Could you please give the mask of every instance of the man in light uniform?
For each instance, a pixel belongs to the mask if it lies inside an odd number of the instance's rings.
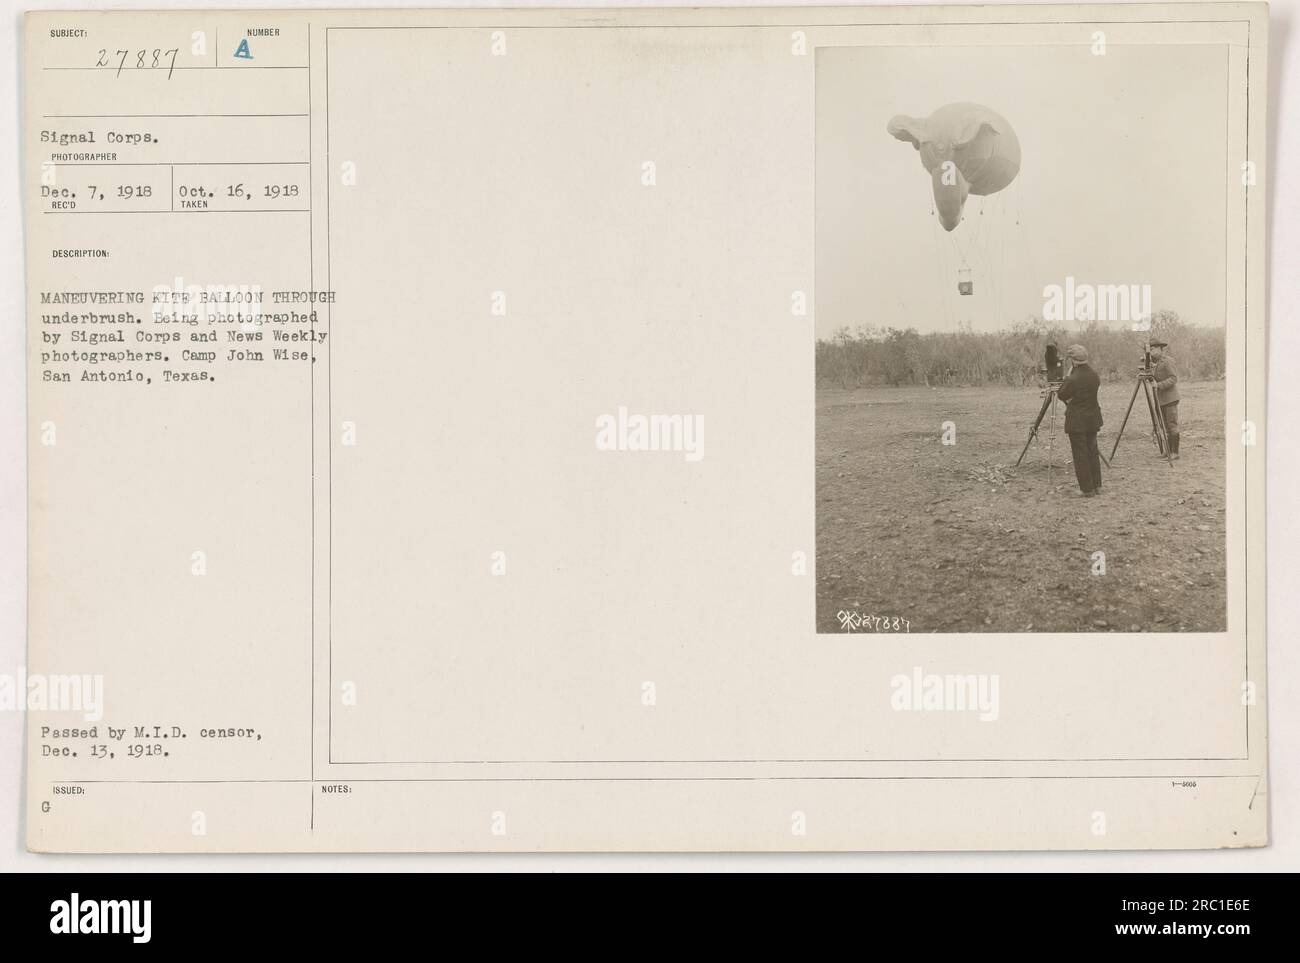
[[[1173,359],[1165,353],[1168,343],[1158,340],[1150,342],[1150,347],[1157,400],[1163,414],[1169,445],[1169,455],[1171,459],[1179,459],[1179,430],[1178,409],[1180,398],[1177,382],[1177,375],[1173,365]]]

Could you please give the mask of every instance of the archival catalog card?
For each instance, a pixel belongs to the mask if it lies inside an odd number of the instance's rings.
[[[49,852],[1091,849],[1240,847],[1267,843],[1265,632],[1265,67],[1268,14],[1264,3],[720,9],[30,13],[25,25],[30,484],[29,661],[0,691],[28,710],[28,846]]]

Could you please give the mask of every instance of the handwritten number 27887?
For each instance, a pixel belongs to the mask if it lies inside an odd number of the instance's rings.
[[[164,50],[160,48],[135,50],[117,49],[111,56],[107,49],[101,48],[95,67],[114,67],[113,59],[116,58],[116,77],[131,63],[131,59],[134,55],[133,68],[138,69],[155,69],[166,65],[168,69],[167,78],[171,80],[179,48]]]

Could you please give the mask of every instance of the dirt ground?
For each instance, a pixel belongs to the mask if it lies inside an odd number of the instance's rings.
[[[1036,388],[907,388],[819,389],[816,427],[817,631],[845,632],[839,612],[907,619],[912,632],[990,631],[1222,631],[1226,629],[1224,388],[1222,381],[1180,385],[1181,459],[1170,466],[1155,450],[1144,400],[1140,394],[1110,469],[1103,464],[1103,494],[1082,498],[1073,475],[1068,438],[1060,431],[1065,407],[1058,403],[1055,438],[1050,440],[1048,416],[1019,468],[1013,468],[1041,402]],[[1098,440],[1102,454],[1109,459],[1133,384],[1103,384],[1099,396],[1105,423]],[[941,445],[942,425],[950,420],[956,427],[956,444]],[[1104,552],[1105,574],[1094,574],[1096,551]]]

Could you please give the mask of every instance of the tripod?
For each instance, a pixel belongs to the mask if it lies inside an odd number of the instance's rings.
[[[1038,414],[1031,427],[1025,444],[1016,463],[1015,467],[1019,467],[1030,445],[1037,436],[1039,428],[1046,414],[1051,410],[1051,420],[1049,424],[1049,444],[1055,433],[1055,422],[1057,393],[1060,387],[1061,382],[1048,382],[1044,389],[1043,402]],[[1050,457],[1049,458],[1049,474],[1051,466]]]
[[[1021,457],[1015,460],[1015,467],[1019,468],[1029,447],[1039,435],[1039,429],[1048,412],[1052,412],[1052,419],[1048,423],[1048,481],[1052,480],[1052,442],[1056,435],[1056,409],[1057,391],[1061,390],[1061,381],[1049,381],[1043,391],[1043,407],[1039,408],[1039,415],[1034,420],[1034,424],[1030,425],[1030,437],[1024,439],[1024,446],[1021,450]],[[1106,468],[1110,468],[1110,463],[1103,454],[1100,459],[1105,462]]]
[[[1167,430],[1162,409],[1159,405],[1154,386],[1155,378],[1150,368],[1145,366],[1139,369],[1134,390],[1110,455],[1113,460],[1139,391],[1142,391],[1146,399],[1152,426],[1152,438],[1160,454],[1172,465],[1170,454]]]
[[[1031,443],[1037,436],[1040,425],[1048,411],[1051,410],[1051,419],[1049,423],[1049,439],[1054,438],[1055,432],[1056,411],[1055,403],[1061,382],[1049,382],[1044,390],[1044,400],[1039,412],[1030,430],[1024,447],[1016,463],[1016,468],[1020,465]],[[1110,462],[1105,455],[1098,453],[1102,461],[1109,469]],[[1049,440],[1049,482],[1051,469],[1050,444]]]

